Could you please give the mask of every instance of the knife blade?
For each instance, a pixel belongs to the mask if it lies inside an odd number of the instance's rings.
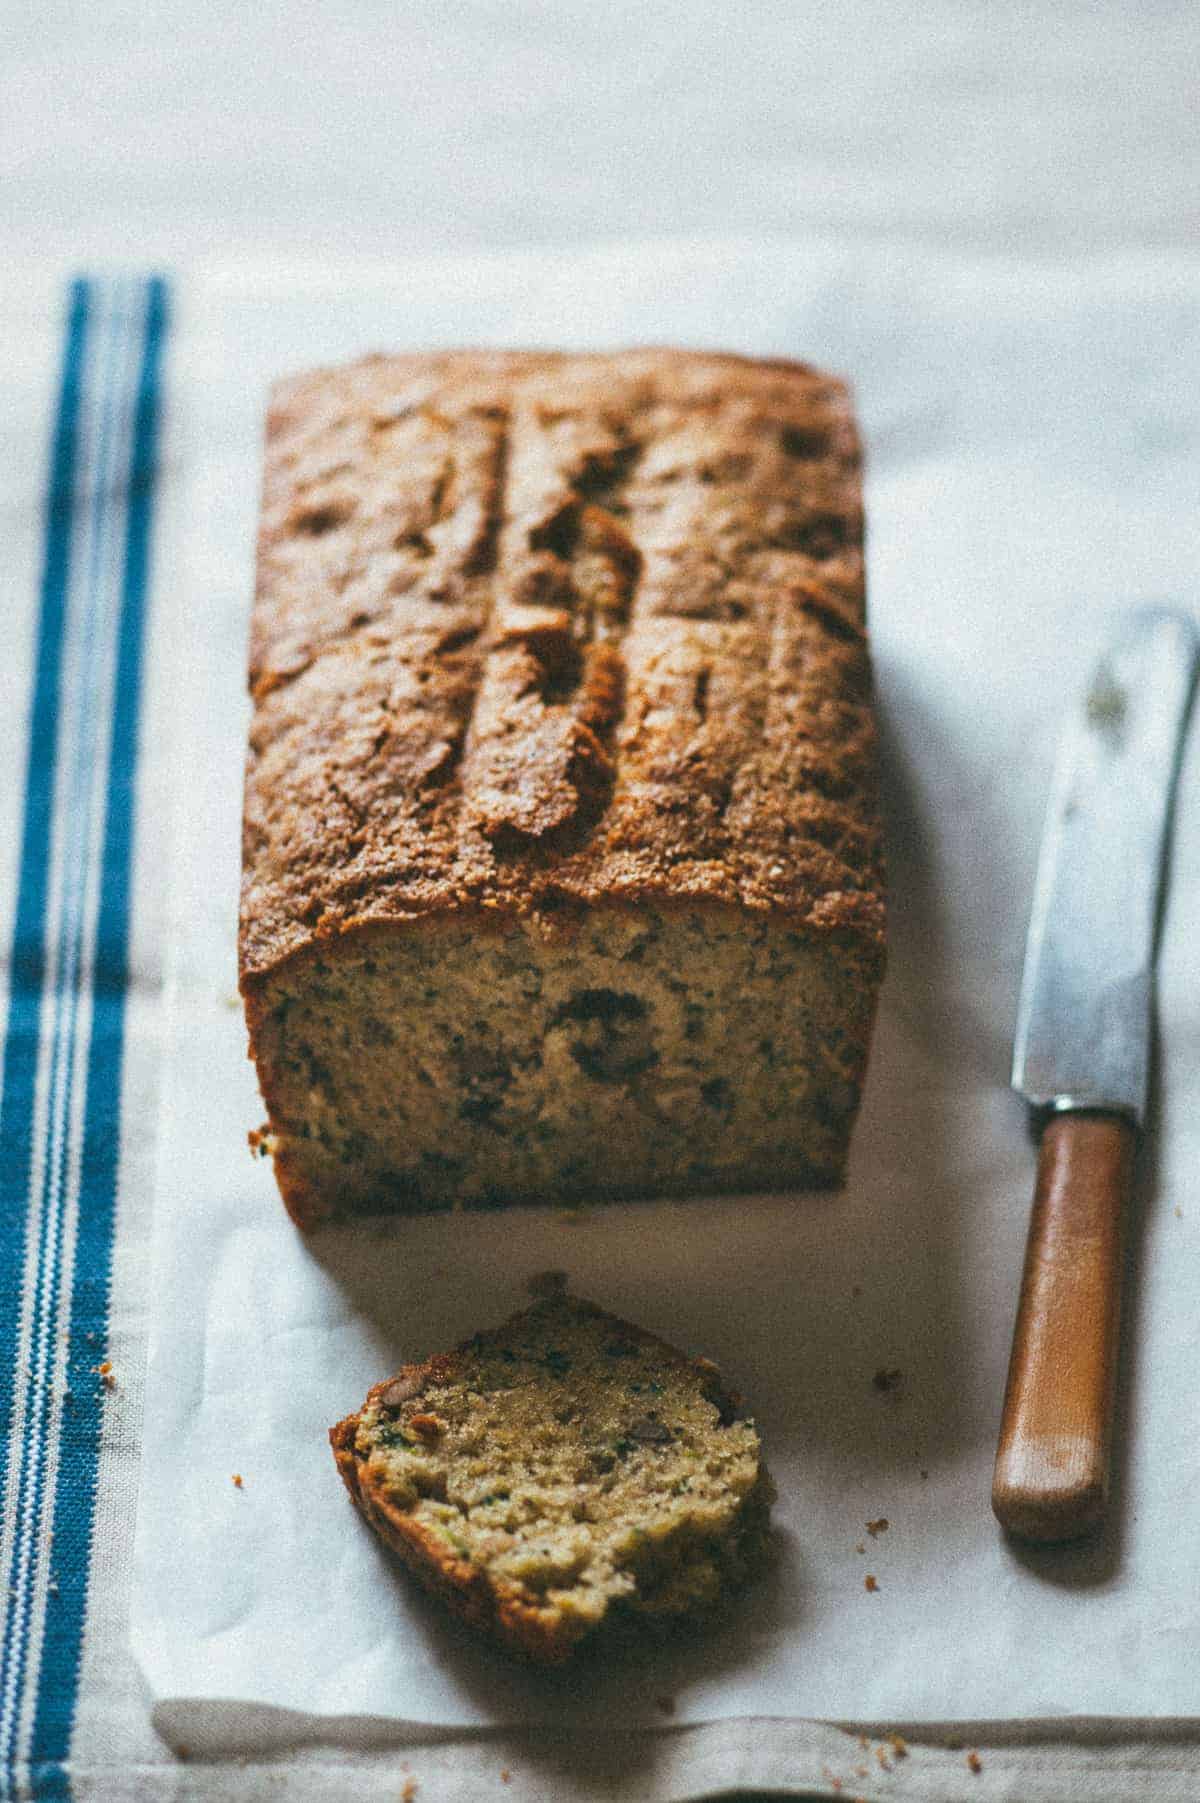
[[[1146,1113],[1156,954],[1172,808],[1197,667],[1197,632],[1187,616],[1169,608],[1147,608],[1130,615],[1098,661],[1062,736],[1041,847],[1018,1011],[1012,1079],[1042,1126],[1037,1178],[992,1490],[993,1510],[1008,1531],[1035,1540],[1074,1539],[1100,1525],[1107,1506],[1123,1251],[1123,1223],[1136,1137]]]
[[[1079,707],[1064,732],[1045,826],[1030,925],[1014,1048],[1012,1085],[1036,1108],[1094,1108],[1127,1114],[1140,1124],[1145,1111],[1153,966],[1164,848],[1187,711],[1195,676],[1197,634],[1187,617],[1159,607],[1131,616],[1113,645],[1099,659]]]

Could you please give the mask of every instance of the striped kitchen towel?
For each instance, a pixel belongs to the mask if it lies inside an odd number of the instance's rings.
[[[0,569],[0,1029],[4,1050],[0,1097],[2,1461],[0,1703],[0,1798],[72,1797],[79,1803],[136,1803],[140,1799],[393,1803],[402,1792],[453,1803],[496,1794],[510,1803],[602,1803],[651,1794],[666,1803],[739,1791],[955,1803],[960,1799],[1190,1799],[1200,1795],[1200,1719],[996,1721],[971,1731],[978,1771],[936,1729],[906,1726],[907,1757],[865,1760],[856,1731],[789,1717],[752,1716],[573,1740],[553,1729],[412,1730],[334,1717],[295,1740],[280,1713],[224,1692],[217,1633],[211,1694],[231,1705],[170,1750],[154,1733],[154,1703],[130,1656],[129,1617],[138,1484],[155,1482],[155,1448],[142,1446],[142,1372],[152,1296],[149,1271],[171,804],[190,798],[188,744],[169,748],[182,683],[195,687],[168,610],[201,606],[238,652],[248,589],[258,446],[246,375],[347,355],[373,344],[553,338],[562,318],[602,339],[645,337],[668,257],[674,318],[699,339],[718,317],[731,337],[812,288],[815,250],[709,244],[409,266],[400,286],[393,265],[202,272],[174,278],[12,279],[0,307],[4,553]],[[1196,282],[1192,262],[1180,267],[1007,279],[1023,314],[1033,295],[1107,291],[1144,334],[1153,304],[1164,342],[1186,344]],[[1191,442],[1196,384],[1148,363],[1139,392],[1151,448]],[[971,291],[997,306],[998,281],[989,269]],[[829,268],[857,268],[851,253],[830,247]],[[928,259],[921,254],[910,292],[924,294]],[[168,1147],[158,1194],[170,1200]],[[189,538],[191,519],[206,512],[206,531]],[[1082,1634],[1090,1595],[1076,1592]]]
[[[0,1658],[0,1796],[70,1795],[69,1762],[89,1634],[103,1643],[106,1623],[92,1620],[98,1595],[107,1589],[124,1610],[111,1521],[114,1503],[130,1521],[136,1503],[136,1460],[128,1455],[140,1408],[140,1345],[122,1361],[122,1323],[110,1315],[115,1257],[126,1228],[144,1254],[145,1162],[154,1119],[146,1081],[156,1002],[155,932],[132,934],[147,617],[161,436],[161,383],[170,311],[167,284],[157,278],[76,279],[42,320],[34,296],[5,320],[14,400],[2,437],[11,514],[6,533],[2,752],[8,776],[1,820],[6,998],[1,1123],[0,1389],[7,1432],[0,1443],[3,1501],[0,1559],[4,1630]],[[56,370],[49,349],[51,320],[62,342]],[[133,1216],[124,1212],[132,1173],[139,1178]]]

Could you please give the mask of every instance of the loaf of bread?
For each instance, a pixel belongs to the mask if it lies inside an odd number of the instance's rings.
[[[259,1139],[297,1222],[361,1210],[829,1185],[842,1179],[884,962],[884,897],[871,676],[865,635],[859,447],[844,386],[803,364],[648,349],[608,355],[461,353],[381,357],[283,382],[272,394],[251,655],[254,710],[246,791],[240,962],[250,1041],[270,1122]]]
[[[374,1387],[361,1410],[330,1430],[334,1455],[348,1491],[370,1524],[424,1584],[464,1618],[510,1647],[548,1664],[562,1661],[606,1623],[633,1618],[669,1623],[709,1613],[737,1589],[763,1552],[771,1494],[753,1421],[743,1419],[710,1361],[690,1361],[670,1346],[587,1303],[563,1296],[547,1298],[505,1324]]]

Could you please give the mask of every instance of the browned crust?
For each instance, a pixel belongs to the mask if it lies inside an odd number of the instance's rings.
[[[578,1638],[563,1634],[552,1610],[537,1608],[512,1586],[499,1583],[410,1518],[375,1482],[356,1444],[362,1417],[394,1383],[402,1383],[415,1400],[429,1383],[451,1381],[461,1374],[473,1341],[467,1340],[448,1353],[403,1366],[396,1375],[373,1386],[360,1410],[342,1419],[328,1431],[334,1459],[349,1495],[372,1529],[431,1594],[439,1598],[458,1618],[518,1654],[540,1664],[557,1665],[571,1658]],[[725,1390],[719,1369],[710,1359],[689,1359],[665,1340],[591,1304],[574,1299],[573,1307],[605,1321],[613,1331],[633,1340],[676,1368],[692,1370],[701,1378],[706,1397],[731,1419],[740,1399]],[[513,1316],[496,1334],[539,1312],[536,1305]]]
[[[879,952],[883,938],[882,861],[863,591],[858,445],[845,387],[805,365],[703,353],[635,350],[603,356],[466,352],[375,359],[279,384],[271,406],[251,666],[256,708],[248,773],[240,970],[247,991],[288,959],[374,922],[394,926],[468,912],[506,916],[600,902],[773,910],[825,939]]]
[[[740,1170],[734,1175],[715,1182],[708,1179],[699,1193],[695,1179],[681,1179],[672,1185],[659,1182],[652,1193],[656,1199],[693,1198],[700,1193],[710,1197],[781,1193],[785,1191],[817,1192],[840,1188],[845,1179],[845,1153],[837,1162],[822,1166],[809,1161],[785,1169],[775,1162],[769,1171]],[[326,1188],[313,1183],[305,1167],[304,1142],[282,1141],[273,1147],[274,1171],[281,1197],[294,1224],[306,1232],[341,1217]],[[549,1199],[544,1192],[499,1193],[458,1203],[452,1198],[430,1207],[430,1212],[460,1206],[464,1212],[486,1212],[500,1207],[545,1206],[548,1200],[558,1206],[647,1202],[650,1194],[644,1186],[604,1187],[589,1178],[568,1186],[560,1185]],[[361,1196],[355,1196],[355,1206],[368,1211]],[[263,1135],[270,1140],[269,1128]]]
[[[569,1657],[573,1646],[556,1633],[544,1614],[515,1596],[500,1594],[483,1571],[453,1553],[446,1542],[406,1516],[374,1485],[354,1449],[360,1416],[355,1413],[329,1430],[335,1460],[350,1496],[373,1530],[423,1585],[465,1623],[493,1637],[509,1649],[543,1664],[557,1664]]]

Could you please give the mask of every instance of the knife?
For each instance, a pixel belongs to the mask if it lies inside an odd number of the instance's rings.
[[[1106,1512],[1116,1373],[1125,1216],[1136,1140],[1145,1119],[1153,1006],[1153,977],[1170,817],[1197,664],[1197,633],[1185,614],[1152,607],[1127,616],[1117,637],[1095,666],[1081,703],[1063,733],[1042,842],[1018,1012],[1012,1080],[1041,1131],[1036,1186],[993,1479],[993,1512],[1010,1533],[1039,1542],[1075,1539],[1098,1527]]]

